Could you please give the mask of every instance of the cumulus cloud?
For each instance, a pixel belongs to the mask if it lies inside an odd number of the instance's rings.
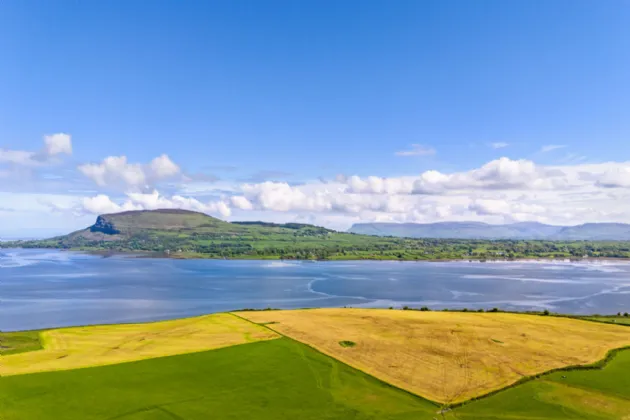
[[[244,210],[251,210],[253,209],[253,205],[246,197],[240,196],[234,196],[230,198],[231,204],[233,207]]]
[[[408,177],[386,178],[373,177],[361,178],[354,176],[347,178],[347,184],[350,191],[356,193],[391,194],[437,194],[452,190],[477,189],[504,189],[511,188],[542,189],[551,187],[563,173],[559,170],[550,171],[527,160],[513,160],[504,157],[487,163],[481,167],[470,171],[448,174],[433,170],[427,171],[416,177]]]
[[[71,136],[67,134],[63,133],[58,133],[56,134],[44,136],[45,148],[45,152],[47,156],[52,156],[60,154],[72,155],[72,147]]]
[[[290,184],[286,182],[253,182],[241,184],[224,181],[212,183],[182,183],[178,194],[165,195],[153,190],[148,193],[142,189],[130,191],[120,200],[101,194],[82,200],[83,211],[96,214],[132,210],[167,208],[181,208],[212,214],[223,218],[277,220],[309,220],[318,224],[332,223],[335,228],[346,228],[353,222],[364,221],[414,222],[459,221],[483,221],[493,223],[532,221],[561,224],[610,221],[630,222],[630,167],[630,162],[617,162],[550,166],[537,164],[532,161],[500,158],[466,171],[454,172],[426,171],[416,175],[396,177],[376,177],[340,176],[333,180]],[[145,165],[130,163],[120,156],[96,165],[92,177],[109,186],[108,176],[115,172],[118,181],[128,186],[148,184],[152,179],[180,174],[179,167],[169,165],[170,159],[160,157]]]
[[[482,216],[502,216],[504,220],[518,221],[533,220],[539,220],[538,215],[544,214],[546,210],[544,207],[536,204],[528,204],[497,199],[480,199],[472,201],[468,208],[471,211]]]
[[[113,200],[107,195],[101,194],[91,197],[87,197],[82,200],[82,209],[86,212],[94,214],[116,213],[121,211],[142,210],[171,209],[183,209],[218,215],[222,217],[229,217],[231,213],[230,207],[223,201],[219,201],[204,203],[196,199],[184,197],[177,195],[169,197],[160,194],[157,190],[150,193],[128,193],[122,202],[117,202]]]
[[[0,164],[10,164],[20,166],[26,166],[33,167],[56,163],[55,157],[61,154],[72,155],[72,143],[70,134],[58,133],[57,134],[47,135],[43,136],[44,144],[43,148],[37,151],[16,150],[0,148]]]
[[[406,150],[400,151],[395,152],[395,155],[404,157],[409,156],[428,156],[437,154],[435,148],[428,147],[418,144],[412,144],[410,149]]]
[[[175,175],[180,172],[180,167],[171,160],[166,154],[162,154],[162,155],[153,159],[149,165],[149,172],[157,179],[170,177]]]
[[[630,188],[630,165],[625,166],[613,164],[603,172],[594,174],[592,172],[584,174],[584,178],[588,178],[595,179],[596,185],[606,188]]]
[[[92,163],[80,165],[78,169],[82,174],[89,178],[101,187],[120,187],[133,190],[137,190],[149,186],[158,181],[173,177],[181,172],[180,166],[176,165],[165,153],[145,165],[137,163],[130,163],[126,156],[111,156],[106,158],[100,163]]]

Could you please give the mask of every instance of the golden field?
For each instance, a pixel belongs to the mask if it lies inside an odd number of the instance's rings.
[[[457,403],[510,385],[523,377],[570,365],[589,364],[604,358],[608,350],[630,345],[630,328],[566,318],[502,313],[430,312],[366,309],[314,309],[285,311],[239,312],[239,316],[257,323],[274,323],[267,326],[282,334],[307,344],[322,352],[389,383],[439,403]],[[353,341],[356,345],[348,347],[340,346],[339,341]]]
[[[120,363],[164,356],[195,352],[268,339],[278,338],[278,334],[229,314],[216,314],[198,317],[151,323],[77,327],[43,331],[40,335],[44,349],[36,351],[5,356],[0,361],[0,376],[5,376],[45,371],[62,370]]]

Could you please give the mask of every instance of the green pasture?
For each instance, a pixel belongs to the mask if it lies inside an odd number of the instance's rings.
[[[285,338],[264,342],[247,344],[211,351],[101,367],[13,376],[0,378],[0,419],[5,420],[30,420],[157,419],[185,419],[189,420],[230,419],[432,419],[438,408],[430,403],[398,390],[303,345]]]

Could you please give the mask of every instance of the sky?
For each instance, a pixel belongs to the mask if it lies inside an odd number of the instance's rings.
[[[199,211],[227,220],[299,221],[344,230],[358,222],[391,222],[482,221],[490,223],[529,221],[568,225],[590,222],[630,222],[630,1],[543,0],[296,1],[54,0],[2,0],[0,10],[0,237],[38,237],[64,233],[90,225],[98,214],[140,209],[181,208]]]

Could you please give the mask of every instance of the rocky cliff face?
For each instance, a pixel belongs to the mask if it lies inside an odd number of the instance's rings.
[[[95,224],[90,227],[90,232],[100,232],[109,235],[116,235],[121,233],[115,226],[113,222],[102,216],[98,216]]]

